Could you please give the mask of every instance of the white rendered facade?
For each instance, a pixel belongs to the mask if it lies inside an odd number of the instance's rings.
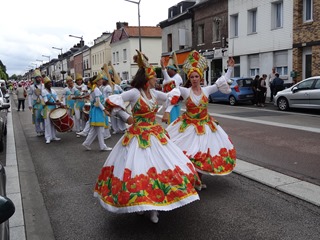
[[[276,67],[276,71],[279,72],[281,78],[285,80],[285,83],[292,82],[290,75],[292,68],[292,44],[293,40],[292,36],[293,20],[293,0],[282,0],[278,1],[272,0],[229,0],[228,5],[229,22],[228,24],[229,34],[228,55],[237,58],[237,64],[235,68],[235,76],[248,77],[246,76],[254,77],[255,75],[270,74],[272,67]]]
[[[138,69],[138,65],[133,62],[133,56],[137,54],[136,49],[139,50],[139,38],[128,38],[111,44],[111,61],[115,69],[122,80],[132,80]],[[159,37],[157,38],[145,38],[141,39],[142,44],[141,45],[142,51],[149,59],[149,63],[155,67],[159,67],[160,63],[161,53],[161,38]]]

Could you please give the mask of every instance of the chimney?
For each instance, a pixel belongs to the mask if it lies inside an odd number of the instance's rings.
[[[116,28],[117,30],[123,27],[128,27],[128,23],[126,22],[117,22],[116,24]]]

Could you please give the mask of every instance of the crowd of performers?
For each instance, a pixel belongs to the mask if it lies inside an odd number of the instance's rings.
[[[157,78],[153,67],[149,64],[148,59],[145,55],[137,50],[136,61],[139,67],[137,72],[131,83],[132,89],[124,92],[114,79],[114,71],[105,64],[101,72],[91,78],[87,86],[82,83],[82,77],[77,75],[75,81],[69,76],[66,81],[67,85],[63,92],[63,97],[59,100],[56,93],[51,87],[51,81],[46,76],[43,80],[40,73],[37,69],[34,74],[34,83],[29,89],[29,106],[33,113],[33,120],[37,134],[45,136],[46,143],[60,140],[56,135],[56,129],[50,119],[55,109],[63,108],[67,109],[68,115],[73,117],[76,136],[87,136],[82,144],[85,150],[91,150],[90,144],[98,137],[100,150],[110,152],[98,176],[93,195],[98,198],[101,205],[109,211],[116,213],[131,213],[146,214],[154,224],[159,221],[159,211],[169,211],[200,199],[197,192],[208,187],[202,180],[202,175],[212,175],[223,176],[232,172],[236,162],[236,151],[229,137],[219,124],[208,112],[209,95],[217,91],[227,93],[231,91],[227,81],[231,76],[234,65],[233,57],[228,59],[228,71],[212,85],[202,87],[200,84],[207,66],[205,58],[196,51],[192,51],[186,60],[183,66],[190,87],[184,87],[177,65],[173,64],[166,66],[162,60],[161,65],[164,78],[163,91],[155,90]],[[122,133],[123,135],[113,148],[105,144],[104,140],[111,137],[110,124],[112,128],[112,133]],[[166,129],[156,121],[156,115],[161,104],[164,112],[161,121],[168,124]],[[180,114],[181,105],[185,106],[185,112]],[[128,106],[132,107],[130,114],[126,110]]]

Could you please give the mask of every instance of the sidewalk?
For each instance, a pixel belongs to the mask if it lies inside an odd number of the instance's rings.
[[[13,127],[13,118],[12,120],[13,111],[16,111],[16,106],[13,97],[11,99],[11,112],[8,113],[7,132],[7,141],[6,164],[5,168],[7,175],[7,196],[15,203],[16,211],[9,221],[10,229],[10,240],[40,239],[54,239],[53,233],[51,228],[50,221],[33,167],[32,160],[29,156],[18,156],[16,146],[20,148],[26,146],[24,135],[21,139],[22,132],[18,133],[19,139],[15,139]],[[301,199],[317,206],[320,206],[320,186],[309,183],[250,163],[238,159],[234,173],[238,174]],[[27,192],[21,193],[26,190],[20,186],[29,186],[34,185],[32,192]],[[37,209],[28,208],[30,201],[37,202]],[[37,217],[41,222],[35,220],[35,212],[37,213]]]

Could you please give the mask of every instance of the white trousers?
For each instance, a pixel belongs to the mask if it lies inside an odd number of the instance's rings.
[[[111,116],[110,119],[111,117],[111,122],[112,128],[114,132],[121,132],[125,130],[126,130],[126,125],[124,121],[120,118],[116,116]]]
[[[79,132],[83,130],[85,126],[85,123],[81,116],[83,115],[81,111],[79,111],[81,110],[75,107],[74,110],[75,113],[74,118],[74,127],[76,132]]]
[[[95,127],[91,126],[88,135],[83,143],[84,144],[88,146],[90,146],[95,139],[97,137],[98,137],[99,145],[101,150],[107,147],[105,143],[104,142],[104,134],[105,130],[104,127]]]
[[[56,130],[49,117],[50,111],[47,111],[47,116],[44,120],[45,130],[45,139],[47,140],[51,140],[55,138],[56,138]]]

